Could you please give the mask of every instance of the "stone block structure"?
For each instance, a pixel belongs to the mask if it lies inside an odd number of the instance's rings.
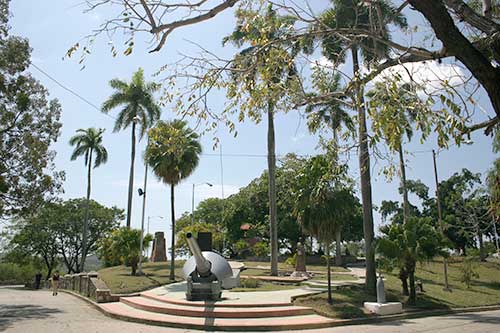
[[[164,235],[164,232],[155,232],[155,236],[153,242],[152,253],[150,259],[151,262],[166,262],[167,260],[166,249],[166,243]]]

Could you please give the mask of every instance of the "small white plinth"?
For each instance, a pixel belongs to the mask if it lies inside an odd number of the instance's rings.
[[[402,307],[402,303],[398,302],[381,303],[373,302],[364,302],[364,308],[368,311],[375,314],[380,315],[388,315],[401,313],[403,311]]]

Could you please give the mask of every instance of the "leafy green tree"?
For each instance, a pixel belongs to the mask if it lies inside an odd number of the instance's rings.
[[[85,256],[96,253],[99,240],[109,236],[111,232],[119,226],[120,222],[124,217],[123,210],[116,207],[106,207],[93,200],[88,200],[81,198],[79,199],[72,199],[62,202],[57,209],[54,218],[53,232],[55,233],[59,252],[62,261],[65,265],[69,273],[79,272],[83,271],[79,265]],[[88,226],[87,238],[84,240],[81,234],[81,225],[87,222]]]
[[[223,40],[223,43],[231,42],[239,48],[246,46],[233,60],[231,77],[233,81],[228,84],[228,97],[234,101],[244,101],[240,106],[239,120],[241,121],[247,116],[256,122],[260,122],[263,113],[267,114],[268,125],[267,136],[268,170],[269,176],[269,218],[271,253],[271,275],[278,276],[278,233],[276,187],[276,165],[274,115],[279,108],[278,104],[283,98],[289,88],[298,83],[294,61],[294,54],[288,51],[286,47],[269,42],[284,37],[288,27],[293,26],[295,19],[288,16],[280,16],[270,5],[265,9],[258,11],[238,9],[236,12],[237,26],[234,32]]]
[[[96,168],[102,164],[106,164],[108,157],[108,153],[102,142],[102,136],[104,129],[87,128],[89,129],[77,129],[77,134],[72,137],[69,142],[71,146],[76,146],[72,154],[71,159],[74,160],[81,156],[84,156],[85,167],[87,165],[87,194],[86,198],[89,203],[91,192],[91,181],[92,159],[95,154],[94,164],[93,168]],[[83,242],[82,247],[85,252],[86,247],[88,227],[88,216],[90,207],[88,202],[86,210],[86,217],[83,226]],[[80,266],[80,271],[83,271],[86,257],[86,253],[82,252],[82,260]]]
[[[497,158],[493,163],[493,165],[489,171],[487,175],[487,182],[488,190],[490,197],[490,213],[494,221],[500,226],[500,158]],[[500,153],[500,128],[496,128],[493,144],[493,153]]]
[[[147,130],[160,118],[161,112],[159,105],[155,102],[154,93],[159,90],[160,86],[153,82],[145,82],[143,69],[140,69],[133,74],[131,82],[128,83],[119,79],[113,79],[108,83],[116,91],[102,104],[102,110],[105,114],[118,107],[122,107],[117,117],[113,131],[117,132],[125,129],[132,125],[131,134],[131,160],[128,191],[127,214],[126,226],[130,228],[131,220],[133,185],[136,138],[136,127],[138,123],[140,127],[139,140],[143,137]]]
[[[131,267],[131,275],[135,276],[136,274],[139,258],[141,255],[140,250],[141,230],[135,229],[131,229],[127,227],[121,227],[121,228],[114,230],[108,238],[104,238],[100,243],[99,254],[106,264],[114,261]],[[143,244],[147,247],[152,240],[152,236],[149,234],[144,236]]]
[[[352,98],[352,102],[358,118],[359,154],[359,161],[361,188],[363,208],[364,234],[366,251],[366,287],[370,293],[375,294],[376,277],[375,272],[373,211],[370,174],[370,159],[368,143],[368,135],[364,97],[364,87],[357,78],[361,77],[360,58],[360,53],[366,63],[375,62],[387,57],[389,49],[387,45],[367,36],[356,38],[353,42],[335,34],[328,34],[323,37],[321,41],[323,52],[326,58],[336,64],[345,62],[347,54],[341,50],[350,49],[352,58],[353,80],[354,88]],[[377,1],[378,13],[374,18],[370,13],[370,6],[365,6],[365,1],[359,0],[331,0],[332,7],[323,12],[313,29],[321,30],[325,28],[334,29],[340,28],[353,30],[358,29],[370,31],[375,27],[379,34],[390,40],[389,24],[405,28],[408,24],[402,14],[387,1]]]
[[[48,100],[48,91],[27,71],[31,61],[31,50],[28,40],[17,36],[10,36],[8,23],[9,15],[9,1],[0,0],[0,219],[12,218],[16,216],[27,216],[35,212],[43,205],[45,201],[54,197],[62,190],[62,184],[64,172],[57,172],[53,161],[57,153],[49,148],[59,138],[61,125],[60,121],[61,107],[57,100]]]
[[[47,275],[46,276],[47,280],[51,275],[52,271],[56,268],[59,263],[59,248],[57,240],[57,236],[54,231],[57,218],[59,213],[57,204],[46,203],[37,214],[26,219],[16,231],[14,236],[9,244],[10,251],[17,254],[22,257],[40,257],[46,268]]]
[[[395,223],[381,227],[382,236],[377,242],[377,250],[386,260],[387,267],[395,267],[408,274],[403,276],[400,273],[400,277],[402,284],[403,294],[409,295],[408,304],[415,304],[416,300],[415,277],[415,273],[416,263],[430,259],[438,255],[446,255],[441,251],[446,244],[440,232],[436,230],[434,221],[429,218],[422,218],[410,217],[405,224]],[[409,281],[409,291],[408,284],[407,277]]]
[[[149,132],[150,143],[147,147],[145,154],[145,160],[151,167],[155,175],[162,181],[170,186],[171,198],[172,235],[171,254],[170,279],[175,281],[175,235],[176,231],[175,224],[175,201],[174,196],[175,192],[174,187],[184,179],[191,175],[198,165],[199,159],[202,149],[199,139],[199,135],[187,126],[187,122],[180,120],[174,120],[169,122],[159,121]]]
[[[294,209],[296,215],[304,229],[325,245],[326,251],[328,283],[328,302],[332,304],[330,258],[330,245],[334,241],[337,229],[341,229],[343,224],[352,219],[357,213],[356,207],[357,199],[353,196],[349,181],[346,175],[346,170],[345,166],[339,166],[326,155],[318,155],[307,161],[304,168],[296,175],[297,178],[294,183],[296,194],[295,193],[296,203]]]

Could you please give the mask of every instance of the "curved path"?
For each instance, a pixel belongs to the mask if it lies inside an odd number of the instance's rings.
[[[8,287],[0,287],[0,332],[17,333],[31,332],[36,333],[102,333],[106,332],[135,333],[169,333],[167,332],[178,333],[189,332],[186,330],[152,326],[121,321],[109,318],[104,315],[85,302],[73,296],[63,293],[53,297],[48,290],[30,291]],[[477,333],[495,333],[500,331],[500,311],[489,311],[491,312],[470,313],[436,317],[396,321],[370,325],[351,326],[305,331],[313,333],[401,332],[417,332],[450,333],[459,331]]]

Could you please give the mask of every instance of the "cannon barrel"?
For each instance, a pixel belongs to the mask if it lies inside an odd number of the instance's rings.
[[[188,246],[195,259],[196,265],[196,269],[201,276],[205,276],[211,274],[211,263],[204,257],[196,239],[194,238],[192,233],[188,232],[186,235],[186,238]]]

